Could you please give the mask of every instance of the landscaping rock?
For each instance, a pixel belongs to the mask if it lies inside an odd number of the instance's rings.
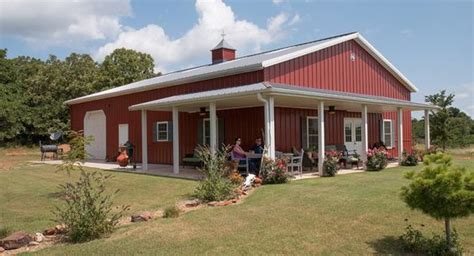
[[[262,184],[262,179],[258,177],[255,177],[254,182],[254,184]]]
[[[5,250],[3,247],[0,247],[0,253],[3,253]]]
[[[213,206],[218,206],[218,202],[216,201],[211,201],[213,202],[209,202],[208,205],[208,206],[215,207]]]
[[[134,215],[131,216],[131,222],[140,222],[147,221],[151,219],[152,219],[153,215],[151,212],[142,212],[142,213]]]
[[[43,231],[43,235],[48,236],[55,235],[56,233],[56,229],[54,228],[49,228]]]
[[[0,241],[0,247],[2,247],[7,250],[10,250],[19,248],[26,245],[30,242],[32,241],[32,237],[28,234],[27,233],[22,231],[19,231],[12,234],[1,240]]]
[[[41,243],[34,241],[32,241],[28,243],[28,246],[37,246]]]
[[[197,207],[200,203],[199,199],[193,199],[195,200],[191,200],[184,202],[184,206],[188,208]]]
[[[232,199],[232,203],[237,203],[238,201],[238,199]]]
[[[56,225],[55,228],[55,234],[62,234],[66,233],[67,229],[65,224],[59,224],[61,225]]]
[[[33,241],[41,243],[39,242],[42,242],[44,239],[44,235],[41,233],[36,233],[34,237],[33,236]]]

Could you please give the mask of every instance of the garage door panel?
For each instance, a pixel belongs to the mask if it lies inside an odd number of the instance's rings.
[[[90,136],[93,138],[90,144],[85,147],[86,151],[88,155],[88,159],[105,160],[106,156],[106,117],[104,112],[102,110],[96,111],[87,112],[84,119],[84,136]]]

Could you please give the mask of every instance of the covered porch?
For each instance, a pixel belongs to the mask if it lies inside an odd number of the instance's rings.
[[[390,98],[307,88],[281,84],[269,83],[259,83],[249,85],[209,91],[174,96],[135,105],[128,108],[132,111],[141,111],[141,133],[142,169],[148,170],[148,121],[147,115],[152,111],[167,111],[172,113],[172,159],[173,173],[177,174],[181,171],[180,147],[184,145],[180,141],[181,133],[190,133],[195,131],[183,130],[179,123],[187,120],[179,117],[186,113],[199,113],[204,109],[208,118],[209,130],[208,144],[213,151],[219,146],[218,133],[218,112],[248,110],[240,113],[252,115],[259,111],[262,118],[263,139],[269,157],[274,159],[278,150],[287,151],[291,145],[301,148],[312,147],[317,149],[318,172],[321,176],[326,146],[338,143],[342,143],[348,146],[356,145],[363,162],[367,159],[367,151],[371,146],[369,142],[379,141],[388,130],[386,139],[390,141],[390,148],[395,156],[401,156],[404,149],[410,149],[412,145],[404,145],[405,136],[410,136],[410,129],[411,111],[424,111],[425,117],[426,148],[430,148],[429,137],[429,110],[436,109],[435,106]],[[286,116],[285,112],[305,113],[305,120],[299,120],[290,114]],[[234,120],[233,125],[249,126],[249,123],[239,123]],[[305,126],[307,132],[297,132]]]

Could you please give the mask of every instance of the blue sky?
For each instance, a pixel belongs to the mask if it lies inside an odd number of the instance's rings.
[[[89,53],[98,61],[117,47],[127,47],[150,53],[155,58],[156,70],[167,72],[210,62],[209,51],[219,40],[222,29],[227,34],[226,38],[238,50],[237,54],[242,55],[357,30],[418,87],[420,92],[413,94],[413,101],[424,101],[424,95],[431,94],[443,89],[456,93],[456,105],[474,117],[474,41],[473,36],[474,12],[473,1],[297,1],[275,0],[243,1],[231,0],[223,2],[219,0],[175,1],[134,1],[122,0],[58,2],[46,1],[8,0],[0,2],[0,48],[8,48],[9,56],[27,55],[46,59],[49,53],[63,58],[72,52]]]

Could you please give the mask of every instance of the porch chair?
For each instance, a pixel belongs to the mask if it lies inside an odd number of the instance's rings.
[[[357,165],[357,168],[358,170],[361,163],[360,155],[358,154],[356,150],[348,150],[346,146],[344,144],[340,144],[335,146],[337,147],[337,148],[341,153],[342,154],[340,162],[343,164],[344,164],[344,168],[347,169],[349,164],[351,165],[351,169],[353,165]]]
[[[245,168],[247,176],[249,173],[249,162],[247,158],[243,159],[237,158],[235,157],[233,152],[230,152],[231,160],[233,161],[237,161],[238,163],[238,168]]]
[[[304,151],[302,148],[300,154],[298,151],[294,156],[290,157],[289,161],[287,165],[288,171],[294,174],[294,169],[296,168],[298,173],[302,176],[303,170],[303,161]]]

